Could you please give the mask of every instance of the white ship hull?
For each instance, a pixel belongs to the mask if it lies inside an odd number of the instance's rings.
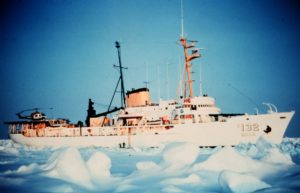
[[[126,147],[157,147],[172,142],[187,142],[195,144],[199,146],[225,146],[236,145],[240,143],[255,143],[259,137],[264,137],[269,141],[276,144],[281,142],[288,125],[295,112],[285,112],[283,113],[273,113],[258,115],[245,115],[232,117],[224,122],[220,121],[204,123],[189,123],[169,125],[174,127],[173,128],[157,132],[140,132],[133,135],[129,135],[83,136],[71,136],[65,137],[61,136],[57,137],[27,137],[22,134],[10,134],[10,137],[13,141],[30,146],[41,147],[41,146],[58,147],[66,146],[81,147],[95,146],[100,147],[119,147],[125,144]]]

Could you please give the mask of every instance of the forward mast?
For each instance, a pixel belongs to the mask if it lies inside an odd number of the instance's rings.
[[[191,72],[192,74],[192,68],[191,61],[202,56],[200,55],[199,50],[200,49],[195,48],[197,41],[191,40],[187,40],[187,39],[184,35],[184,31],[183,7],[182,0],[181,2],[181,33],[180,42],[184,49],[184,58],[185,56],[184,71],[185,71],[183,80],[184,84],[184,98],[189,97],[193,97],[193,82]],[[189,90],[189,96],[187,96],[187,87]],[[191,54],[189,54],[189,50],[191,50]]]

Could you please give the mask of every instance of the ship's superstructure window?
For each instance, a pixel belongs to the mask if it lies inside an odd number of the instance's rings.
[[[214,107],[214,105],[208,104],[200,104],[202,105],[198,105],[198,107]]]

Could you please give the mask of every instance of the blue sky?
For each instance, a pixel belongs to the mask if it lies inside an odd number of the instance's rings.
[[[182,49],[178,43],[180,32],[180,0],[174,0],[125,0],[72,1],[68,0],[13,0],[9,1],[3,0],[1,4],[0,51],[0,108],[0,121],[16,120],[15,113],[25,109],[36,108],[53,108],[53,110],[43,110],[51,117],[60,117],[69,118],[72,122],[85,121],[88,99],[91,98],[99,104],[95,106],[98,112],[105,110],[101,104],[108,104],[118,78],[118,72],[112,65],[118,63],[116,49],[113,44],[117,40],[121,42],[121,48],[123,65],[129,68],[124,73],[126,90],[143,87],[148,78],[153,101],[157,101],[159,94],[162,99],[175,98],[181,67]],[[300,8],[296,1],[258,0],[230,0],[226,1],[216,0],[184,0],[184,17],[185,33],[188,39],[199,40],[198,47],[205,48],[202,52],[202,58],[193,62],[194,91],[199,95],[200,65],[202,66],[203,91],[216,99],[223,112],[254,113],[255,102],[258,106],[261,113],[267,109],[260,103],[265,102],[275,103],[280,111],[296,110],[296,113],[287,132],[287,136],[300,136],[299,101],[300,94],[299,82]],[[1,124],[1,137],[6,136],[6,130]],[[119,97],[114,103],[119,105]]]

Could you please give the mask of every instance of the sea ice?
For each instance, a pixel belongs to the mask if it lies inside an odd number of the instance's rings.
[[[0,140],[0,164],[0,186],[1,192],[39,192],[43,191],[52,192],[74,192],[78,193],[93,192],[109,193],[114,192],[164,192],[168,193],[179,192],[223,192],[227,193],[258,192],[296,192],[300,189],[299,182],[300,167],[298,162],[292,162],[291,155],[299,157],[300,153],[300,140],[290,139],[284,139],[283,143],[279,145],[272,144],[261,138],[257,144],[241,144],[234,148],[229,147],[210,149],[200,149],[195,145],[187,143],[175,143],[166,145],[164,149],[160,148],[129,149],[83,148],[62,148],[54,149],[44,148],[36,149],[21,145],[16,145],[9,140]],[[15,149],[19,154],[5,153],[7,149]]]

